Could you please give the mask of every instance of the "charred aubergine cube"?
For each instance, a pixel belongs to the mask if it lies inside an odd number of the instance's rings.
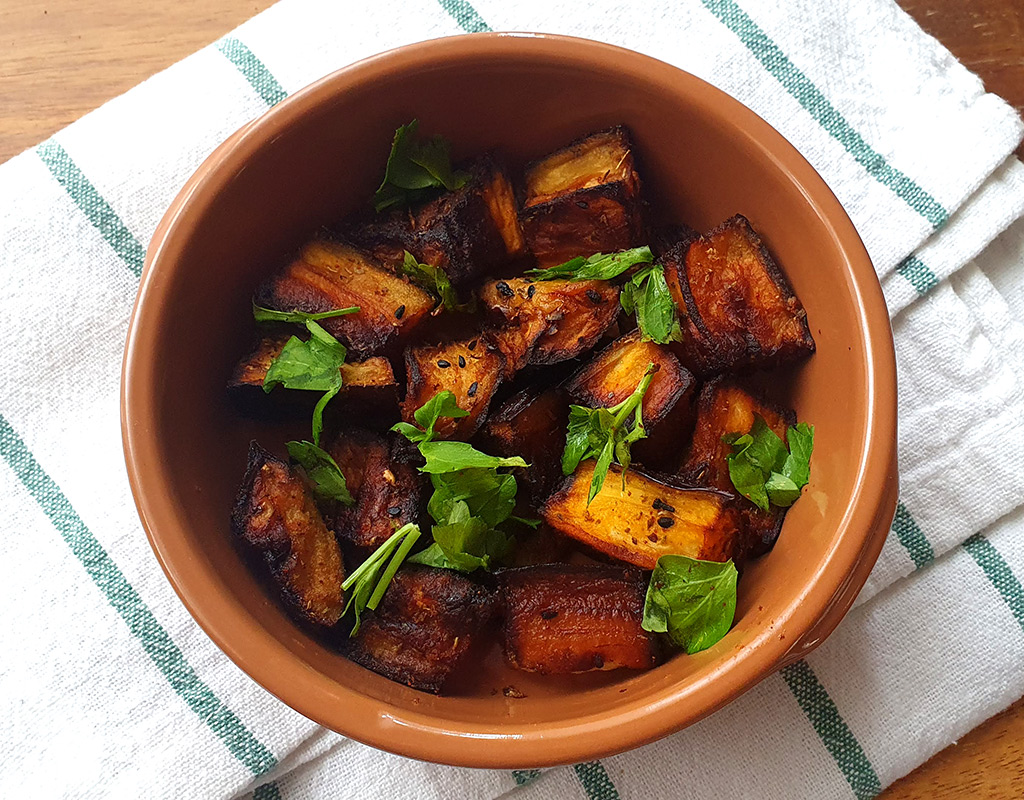
[[[615,321],[619,311],[619,288],[605,281],[588,280],[580,281],[558,280],[534,282],[521,278],[487,282],[481,290],[481,298],[485,306],[502,318],[507,323],[506,336],[498,336],[498,344],[510,362],[524,361],[536,365],[549,365],[574,358],[593,347]]]
[[[449,676],[456,668],[495,613],[495,597],[492,592],[456,571],[416,565],[405,565],[396,573],[377,609],[361,623],[358,633],[348,642],[347,655],[351,660],[389,679],[422,691],[438,694]]]
[[[633,469],[628,471],[623,489],[621,468],[615,465],[610,468],[601,490],[588,505],[587,500],[596,462],[590,460],[582,463],[546,502],[541,513],[544,521],[553,528],[600,552],[643,569],[652,570],[661,556],[671,554],[721,562],[733,558],[739,529],[739,517],[732,504],[732,495],[711,489],[677,487]]]
[[[506,570],[498,574],[505,615],[505,655],[510,665],[521,670],[546,674],[565,674],[623,668],[648,669],[656,665],[657,653],[653,636],[641,627],[647,580],[640,571],[615,566],[591,565],[547,564]]]
[[[525,247],[515,199],[507,173],[493,155],[485,155],[468,165],[469,180],[461,188],[443,195],[414,210],[401,209],[393,211],[381,218],[356,225],[346,232],[348,237],[396,271],[400,268],[406,249],[421,262],[443,268],[454,285],[462,285],[471,282],[523,253]]]
[[[356,547],[374,549],[381,545],[399,528],[418,519],[423,495],[423,477],[407,458],[405,444],[395,437],[385,437],[366,430],[342,430],[326,449],[342,471],[348,489],[355,501],[351,506],[337,508],[331,521],[336,535]]]
[[[682,321],[684,340],[677,348],[683,363],[698,375],[705,376],[752,367],[767,368],[810,354],[815,348],[803,306],[762,241],[744,217],[737,215],[706,235],[694,238],[688,236],[663,254],[662,260],[669,289],[678,307],[685,317]]]
[[[324,626],[333,626],[341,617],[343,606],[342,582],[345,576],[340,549],[334,535],[326,526],[302,474],[252,441],[250,445],[247,467],[232,515],[232,526],[235,533],[263,557],[286,603],[298,611],[307,621]]]
[[[773,432],[785,441],[786,428],[796,422],[795,415],[756,398],[733,381],[721,378],[704,385],[697,402],[697,421],[690,450],[680,475],[683,480],[727,491],[733,490],[726,457],[733,451],[721,438],[730,433],[749,433],[755,422],[755,415],[762,417]],[[754,557],[770,550],[779,534],[787,508],[771,506],[769,511],[764,511],[742,496],[737,496],[736,505],[744,521],[745,537],[738,556]]]
[[[635,170],[631,144],[627,130],[621,126],[592,134],[551,154],[530,166],[526,172],[522,222],[527,245],[542,267],[557,265],[578,256],[589,256],[598,252],[614,252],[641,245],[643,236],[639,178]]]
[[[392,348],[429,315],[436,303],[431,295],[384,268],[371,256],[345,243],[321,239],[304,246],[298,257],[262,287],[257,296],[258,303],[269,308],[288,311],[295,310],[314,313],[355,306],[362,309],[357,313],[321,320],[322,327],[343,342],[359,356],[375,355]]]

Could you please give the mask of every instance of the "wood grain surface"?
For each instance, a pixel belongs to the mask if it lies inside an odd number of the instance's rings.
[[[0,7],[0,163],[47,137],[85,113],[212,41],[273,3],[268,0],[177,0],[171,3],[140,4],[135,0],[4,0]],[[955,798],[1016,799],[1024,797],[1024,704],[1024,700],[987,722],[882,793],[884,800],[951,800]],[[1024,112],[1024,0],[899,0],[904,9],[984,80],[987,87]],[[1024,159],[1024,145],[1016,152]]]

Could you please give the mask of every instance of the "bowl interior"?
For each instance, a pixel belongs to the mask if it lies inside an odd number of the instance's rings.
[[[624,749],[703,715],[768,673],[834,598],[844,576],[834,574],[840,560],[846,571],[864,549],[875,507],[885,475],[867,475],[871,437],[879,435],[877,343],[865,326],[866,314],[879,325],[877,284],[855,232],[820,179],[773,130],[743,107],[694,78],[640,56],[597,45],[558,46],[558,40],[493,37],[458,43],[434,42],[363,63],[321,82],[259,122],[205,166],[154,241],[126,360],[126,428],[130,468],[144,522],[164,567],[191,612],[220,646],[259,682],[302,712],[352,737],[417,757],[472,765],[539,765]],[[592,130],[624,122],[634,134],[645,193],[662,215],[705,230],[738,212],[748,217],[773,251],[808,311],[818,353],[783,377],[800,418],[816,425],[816,442],[810,486],[789,515],[777,547],[742,576],[736,625],[720,644],[694,657],[677,657],[654,671],[552,679],[507,670],[493,651],[474,667],[460,696],[436,698],[396,685],[349,662],[297,627],[252,572],[232,540],[227,519],[251,437],[282,453],[284,440],[307,431],[253,423],[236,414],[223,390],[230,370],[254,337],[249,301],[255,287],[318,229],[364,204],[379,180],[395,126],[416,117],[426,132],[441,132],[453,142],[457,158],[499,147],[515,173],[525,162]],[[643,721],[665,711],[658,725]],[[505,696],[510,685],[526,697]]]

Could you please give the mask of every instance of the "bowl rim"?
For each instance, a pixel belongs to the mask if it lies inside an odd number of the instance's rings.
[[[303,88],[235,132],[208,156],[174,199],[152,236],[130,322],[122,367],[121,418],[123,444],[130,486],[144,529],[161,568],[189,613],[219,648],[257,683],[304,716],[365,744],[415,759],[468,767],[513,768],[567,764],[605,756],[643,745],[686,727],[730,702],[778,669],[804,656],[828,635],[852,604],[884,544],[896,505],[896,362],[888,312],[871,259],[845,210],[817,172],[781,134],[736,99],[681,69],[640,53],[592,40],[550,34],[489,32],[440,38],[396,48],[355,62]],[[145,357],[157,336],[156,313],[165,303],[163,274],[156,264],[175,263],[189,237],[187,218],[205,212],[222,188],[277,131],[305,115],[329,97],[374,77],[427,67],[441,58],[448,61],[483,59],[539,59],[586,68],[614,69],[654,83],[682,85],[692,101],[715,107],[714,116],[738,123],[751,143],[798,185],[845,259],[866,356],[866,433],[851,501],[838,525],[840,532],[812,579],[774,619],[789,632],[788,642],[766,628],[743,648],[733,649],[683,687],[663,689],[655,698],[639,698],[610,711],[599,709],[587,717],[528,727],[515,734],[501,733],[483,723],[451,723],[384,703],[301,665],[294,654],[243,611],[219,597],[212,577],[191,555],[168,493],[155,441],[156,365]]]

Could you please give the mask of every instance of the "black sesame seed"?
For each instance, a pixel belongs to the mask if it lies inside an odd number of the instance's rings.
[[[398,517],[401,513],[401,507],[397,506],[392,506],[387,508],[387,512],[389,516],[394,517]]]
[[[676,509],[658,497],[652,504],[652,509],[664,511],[671,513],[675,513]]]
[[[534,295],[536,290],[536,286],[532,284],[528,287],[527,292],[527,297],[531,299]]]
[[[471,398],[474,397],[477,392],[478,386],[478,382],[474,381],[469,387],[467,391],[467,396]]]
[[[465,358],[461,355],[459,355],[458,359],[458,363],[460,368],[465,368],[466,366],[466,362]]]
[[[658,522],[659,526],[665,529],[671,528],[675,524],[674,520],[668,517],[659,517]]]
[[[579,208],[584,209],[588,209],[589,207],[588,203],[585,201],[579,200],[581,201],[576,201],[576,204]]]
[[[604,664],[604,660],[602,655],[596,652],[593,657],[593,666],[597,669],[603,668]]]
[[[396,319],[401,319],[405,313],[406,307],[405,305],[401,305],[395,310],[394,315]]]
[[[443,369],[448,368],[452,365],[446,360],[441,359],[436,362],[438,367]]]
[[[476,350],[475,349],[477,345],[477,340],[472,340],[467,346],[470,351]]]
[[[513,297],[515,293],[509,285],[509,284],[503,281],[499,281],[496,285],[496,289],[501,296],[508,298]]]
[[[546,620],[553,619],[558,616],[558,612],[550,609],[546,609],[541,612],[541,617]]]
[[[598,304],[602,302],[601,295],[595,290],[591,289],[587,289],[585,293],[588,299],[592,301],[593,303]]]

